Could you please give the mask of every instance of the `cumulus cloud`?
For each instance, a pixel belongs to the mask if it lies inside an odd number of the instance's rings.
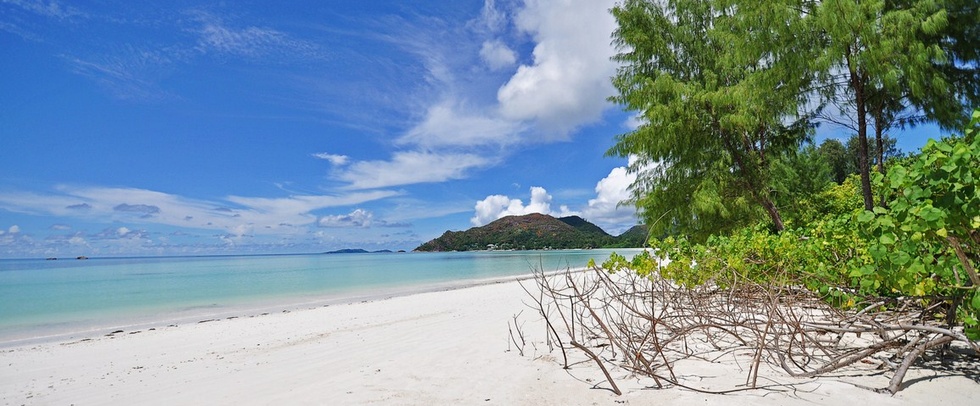
[[[68,237],[67,241],[70,245],[85,246],[89,246],[89,245],[85,238],[80,235],[76,235]]]
[[[120,227],[116,229],[116,234],[119,238],[130,239],[134,239],[147,238],[147,233],[143,230],[132,230],[126,227]]]
[[[627,167],[616,167],[604,178],[599,181],[595,187],[596,197],[589,200],[587,206],[582,211],[583,216],[596,224],[600,224],[609,232],[617,234],[637,223],[635,208],[631,205],[622,205],[624,201],[630,198],[629,188],[636,179],[636,174],[628,172]]]
[[[8,233],[15,234],[20,232],[20,227],[17,225],[13,225],[8,228]]]
[[[637,223],[636,210],[634,206],[622,203],[630,198],[629,187],[635,182],[637,175],[631,172],[625,167],[616,167],[604,178],[597,182],[595,189],[596,197],[589,199],[586,205],[580,210],[572,210],[566,205],[560,205],[557,211],[552,210],[553,197],[543,187],[532,187],[529,203],[525,205],[521,199],[514,199],[504,195],[491,195],[476,203],[474,209],[475,215],[471,219],[471,223],[476,226],[481,226],[505,216],[539,213],[560,217],[578,215],[595,224],[614,235],[622,233]]]
[[[606,99],[614,90],[609,79],[615,72],[615,64],[609,59],[615,53],[610,40],[616,23],[608,11],[616,0],[530,0],[513,7],[486,0],[480,16],[467,23],[465,31],[453,30],[451,24],[440,32],[453,34],[452,44],[466,44],[464,48],[446,45],[447,35],[434,35],[430,29],[415,29],[389,39],[415,56],[425,69],[425,90],[418,93],[423,110],[415,123],[395,141],[399,148],[389,159],[354,162],[331,174],[334,179],[349,183],[348,189],[364,189],[464,179],[473,171],[495,165],[505,158],[507,150],[499,147],[528,142],[551,141],[565,138],[579,126],[599,120],[608,105]],[[494,70],[502,71],[515,65],[521,58],[506,41],[516,39],[506,33],[512,23],[520,39],[530,38],[534,45],[532,63],[518,67],[511,77],[501,80],[500,76],[472,75],[474,63],[482,63]]]
[[[630,155],[628,166],[613,168],[608,175],[599,181],[595,186],[596,197],[589,200],[587,205],[582,211],[582,215],[613,234],[617,234],[625,231],[638,223],[636,208],[631,204],[624,204],[624,202],[631,198],[630,186],[636,181],[638,173],[644,173],[654,170],[658,164],[646,164],[637,166],[637,157]]]
[[[558,217],[574,214],[565,206],[561,206],[559,212],[553,212],[551,208],[552,197],[543,187],[530,187],[531,196],[529,202],[526,206],[521,199],[512,199],[504,195],[491,195],[475,204],[475,216],[471,218],[471,223],[477,226],[481,226],[503,217],[515,215],[524,215],[534,213],[548,214]]]
[[[357,209],[346,215],[334,215],[321,217],[317,222],[318,227],[359,227],[366,228],[371,226],[375,216],[369,211],[361,209]]]
[[[613,18],[608,11],[614,4],[614,0],[539,0],[527,2],[514,19],[518,29],[532,36],[536,44],[533,51],[533,64],[520,66],[511,79],[498,90],[497,98],[504,116],[516,120],[536,120],[547,130],[563,136],[578,126],[598,120],[607,106],[606,97],[612,95],[614,91],[609,79],[615,72],[615,63],[609,59],[615,54],[611,42],[611,35],[616,26]]]
[[[349,157],[345,155],[340,155],[325,153],[314,153],[313,157],[330,162],[333,166],[341,166],[346,165],[349,161]]]
[[[112,227],[103,229],[100,233],[89,236],[93,239],[98,240],[144,240],[149,239],[149,235],[147,231],[143,230],[136,230],[123,226],[121,227]],[[80,234],[76,236],[81,238]]]
[[[495,70],[500,70],[511,66],[515,64],[517,59],[516,53],[509,47],[500,40],[495,40],[491,41],[485,41],[482,45],[480,52],[480,56],[490,69]]]

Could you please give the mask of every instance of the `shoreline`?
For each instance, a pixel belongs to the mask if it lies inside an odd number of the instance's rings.
[[[532,405],[546,404],[653,405],[733,404],[737,406],[838,404],[848,402],[887,405],[932,404],[971,404],[980,394],[978,379],[941,370],[914,369],[908,378],[909,385],[894,397],[859,387],[884,387],[891,373],[860,368],[813,379],[795,379],[766,366],[759,372],[766,388],[719,396],[677,388],[658,390],[618,367],[611,370],[624,395],[614,396],[600,371],[581,352],[569,350],[571,369],[562,369],[561,350],[548,350],[545,327],[536,312],[525,304],[530,299],[514,277],[473,281],[465,286],[431,286],[427,291],[319,307],[298,304],[299,310],[208,320],[70,340],[20,345],[0,350],[0,404],[394,404],[427,405],[435,404]],[[731,388],[744,384],[745,370],[736,362],[722,357],[716,362],[684,361],[682,380],[689,386],[706,389]],[[518,324],[520,333],[509,332]]]
[[[161,312],[153,314],[110,319],[101,319],[33,326],[7,332],[0,328],[0,350],[25,346],[91,339],[114,334],[123,334],[184,324],[204,323],[218,320],[256,317],[282,312],[292,312],[332,306],[371,302],[405,296],[462,289],[486,285],[528,280],[534,277],[533,273],[514,276],[505,276],[467,280],[358,291],[333,295],[307,295],[276,299],[261,299],[242,304],[207,306],[198,306],[182,310]],[[588,268],[571,268],[569,272],[581,272]],[[553,273],[566,271],[549,271]]]

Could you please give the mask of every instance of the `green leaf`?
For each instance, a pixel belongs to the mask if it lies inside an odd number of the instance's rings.
[[[941,220],[944,216],[943,211],[931,206],[924,206],[920,213],[920,217],[928,222],[932,223]]]
[[[860,213],[859,213],[857,217],[858,222],[865,223],[869,222],[874,219],[875,215],[873,212],[869,211],[864,211]]]
[[[907,264],[911,260],[911,256],[907,253],[903,251],[894,251],[889,257],[892,263],[901,266]]]

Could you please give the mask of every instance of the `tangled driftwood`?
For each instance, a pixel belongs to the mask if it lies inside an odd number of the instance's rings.
[[[759,388],[759,367],[766,364],[797,378],[816,377],[847,368],[855,363],[872,364],[892,372],[890,385],[875,390],[893,393],[900,391],[907,371],[930,350],[947,351],[952,342],[965,349],[963,356],[976,372],[980,347],[957,330],[945,327],[931,315],[938,310],[919,306],[920,300],[906,300],[899,303],[871,302],[858,311],[845,312],[831,306],[806,289],[743,282],[729,283],[725,290],[709,284],[689,288],[679,286],[655,275],[639,276],[631,272],[610,273],[600,268],[593,268],[585,271],[535,272],[534,283],[524,282],[533,307],[543,318],[546,325],[549,347],[561,349],[564,367],[569,368],[569,351],[579,350],[596,364],[615,393],[622,394],[609,369],[615,366],[637,376],[651,378],[654,388],[676,386],[704,392],[722,393]],[[735,357],[747,365],[744,385],[728,388],[694,388],[678,379],[678,361],[694,359],[716,361],[723,356]],[[511,329],[513,343],[524,342],[523,332],[519,329],[520,340],[516,340]]]

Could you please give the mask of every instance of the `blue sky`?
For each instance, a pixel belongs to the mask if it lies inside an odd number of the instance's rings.
[[[636,222],[632,208],[616,206],[631,178],[623,169],[626,159],[603,157],[615,135],[627,131],[628,116],[605,99],[613,93],[610,36],[615,24],[607,12],[614,2],[589,0],[492,1],[146,2],[114,1],[0,0],[0,139],[0,257],[91,256],[313,252],[352,247],[371,249],[410,249],[449,230],[463,230],[506,215],[533,212],[580,215],[617,234]]]
[[[630,130],[630,117],[605,99],[614,93],[609,79],[615,72],[610,35],[616,25],[608,12],[614,0],[536,0],[227,2],[190,0],[173,2],[0,0],[0,214],[0,257],[163,255],[318,252],[343,248],[410,249],[449,230],[462,230],[506,215],[542,212],[558,216],[578,214],[616,235],[637,222],[633,208],[618,206],[633,178],[625,171],[626,159],[603,157],[616,135]],[[925,137],[900,139],[903,150],[923,144]],[[817,141],[835,133],[822,128]]]

